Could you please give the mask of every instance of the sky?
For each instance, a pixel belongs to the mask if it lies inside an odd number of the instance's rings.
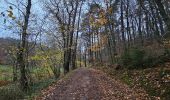
[[[0,14],[1,14],[0,17],[0,38],[3,37],[3,38],[7,37],[11,37],[14,38],[18,37],[18,35],[14,33],[12,33],[14,32],[7,29],[6,31],[5,29],[8,24],[9,27],[10,23],[9,25],[8,20],[6,21],[8,22],[4,23],[4,19],[5,19],[2,15],[1,13],[3,12],[4,14],[5,12],[7,16],[7,10],[9,10],[9,6],[12,6],[6,3],[6,1],[7,1],[11,3],[16,4],[16,1],[18,0],[0,0]],[[40,3],[42,2],[38,2],[42,0],[32,0],[32,6],[31,11],[32,13],[36,13],[37,15],[41,16],[42,11],[41,8]],[[14,16],[17,16],[18,12],[17,8],[16,8],[13,6],[12,5],[13,9]],[[9,19],[8,17],[7,19]]]
[[[13,25],[14,26],[14,25],[10,23],[10,25],[8,21],[8,20],[6,21],[8,22],[4,23],[4,16],[3,18],[1,14],[0,16],[0,37],[10,37],[15,38],[19,36],[19,35],[14,33],[12,32],[17,30],[16,29],[16,27],[14,27],[14,29],[12,30],[11,28],[11,32],[9,29],[5,30],[7,24],[8,26],[11,25],[9,26]],[[44,15],[43,16],[44,12],[42,9],[42,1],[44,0],[32,0],[32,5],[31,12],[32,14],[36,14],[36,16],[39,16],[37,17],[42,19]],[[0,13],[2,12],[7,14],[7,10],[9,10],[9,6],[12,6],[8,4],[5,2],[7,1],[16,5],[17,4],[16,1],[20,1],[24,2],[26,0],[0,0]],[[12,5],[13,9],[14,16],[17,16],[18,12],[17,8],[16,8],[13,6]],[[87,8],[87,4],[85,4],[84,8],[83,6],[84,13],[85,13],[87,9],[85,8]],[[102,0],[95,0],[96,1],[100,2]],[[92,1],[93,1],[93,0],[89,0],[89,2]],[[24,8],[23,6],[23,8],[22,11]],[[10,18],[6,18],[8,19]]]
[[[3,37],[10,36],[9,32],[7,35],[7,31],[6,33],[3,26],[4,24],[4,17],[3,19],[2,15],[0,15],[0,37]],[[4,7],[5,4],[3,0],[0,0],[0,13],[5,11],[6,7],[5,5]]]

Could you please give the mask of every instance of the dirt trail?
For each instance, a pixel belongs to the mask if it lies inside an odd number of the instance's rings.
[[[55,85],[49,87],[49,88],[42,92],[42,96],[37,98],[39,100],[145,100],[147,99],[137,94],[131,89],[126,85],[113,79],[112,79],[102,72],[94,69],[80,68],[76,70],[67,78],[63,80],[58,81]]]

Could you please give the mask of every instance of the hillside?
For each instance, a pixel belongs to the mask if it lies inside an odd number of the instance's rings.
[[[11,59],[12,59],[10,56],[10,50],[12,50],[12,48],[16,48],[18,43],[19,43],[19,40],[18,40],[11,38],[0,38],[0,64],[10,64],[11,63]]]

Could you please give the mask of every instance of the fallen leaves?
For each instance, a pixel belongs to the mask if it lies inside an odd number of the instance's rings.
[[[110,67],[104,66],[100,66],[96,68],[104,71],[110,75],[112,76],[110,77],[116,78],[121,80],[127,84],[137,92],[137,94],[142,96],[151,98],[155,100],[159,100],[161,99],[166,100],[170,98],[170,62],[168,62],[164,64],[164,65],[145,69],[131,70],[124,70],[126,69],[120,70],[113,70],[115,69]]]
[[[96,100],[130,100],[139,98],[139,100],[143,99],[146,100],[146,98],[139,95],[132,89],[131,89],[125,84],[124,84],[121,82],[111,78],[104,73],[98,70],[93,69],[81,68],[80,68],[75,71],[66,79],[60,80],[56,83],[50,86],[44,91],[42,91],[42,95],[36,100],[42,100],[40,99],[47,100],[54,100],[52,99],[61,100],[78,100],[82,99],[89,100],[95,99]]]

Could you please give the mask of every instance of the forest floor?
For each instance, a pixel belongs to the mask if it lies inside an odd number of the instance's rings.
[[[40,100],[147,100],[149,99],[147,95],[136,93],[134,92],[136,91],[128,87],[129,86],[125,84],[118,80],[116,80],[110,77],[106,74],[101,71],[95,69],[89,68],[79,68],[74,71],[70,73],[71,74],[64,77],[66,78],[63,78],[47,88],[43,90],[40,96],[35,99]]]

